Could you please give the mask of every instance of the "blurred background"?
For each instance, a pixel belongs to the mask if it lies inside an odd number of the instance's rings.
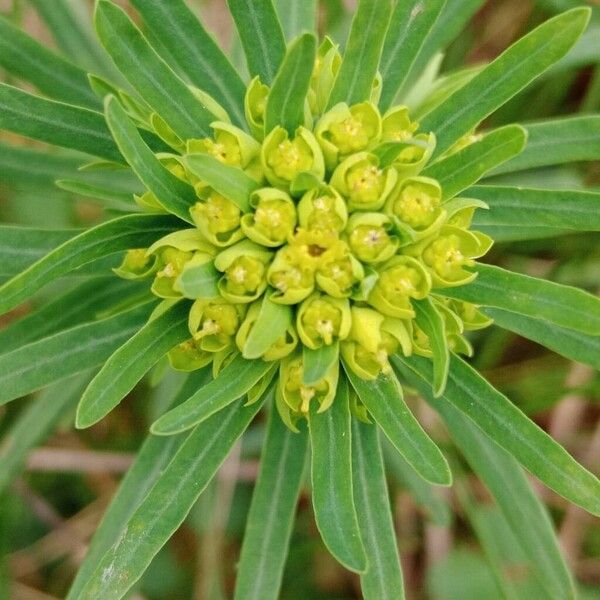
[[[13,600],[50,600],[64,597],[93,532],[151,422],[182,379],[172,373],[161,379],[156,377],[142,386],[97,426],[81,432],[72,430],[72,413],[62,416],[50,437],[29,455],[24,472],[0,496],[0,593]],[[395,452],[387,456],[396,528],[409,599],[447,600],[541,599],[546,596],[530,572],[504,519],[445,434],[435,415],[415,398],[413,406],[428,429],[444,445],[454,469],[456,484],[452,489],[433,488],[415,479]],[[178,532],[154,560],[132,597],[151,600],[182,599],[214,600],[231,596],[235,570],[262,443],[263,425],[258,422],[233,452]],[[494,326],[472,338],[476,351],[473,361],[485,376],[592,471],[600,472],[600,380],[594,370],[574,363]],[[80,158],[55,149],[42,154],[42,145],[0,132],[0,221],[16,224],[63,229],[98,222],[107,206],[55,187],[55,179],[74,177]],[[530,121],[565,114],[600,112],[600,2],[587,2],[596,7],[591,26],[575,49],[560,63],[490,118],[488,125]],[[493,59],[513,41],[551,15],[586,2],[567,0],[488,0],[460,30],[443,58],[442,73]],[[488,258],[492,263],[598,292],[600,288],[600,235],[580,234],[524,241],[514,240],[496,244]],[[357,578],[339,566],[324,548],[316,530],[308,494],[302,494],[281,596],[285,599],[343,600],[361,598]],[[536,483],[536,488],[548,506],[583,599],[600,599],[600,523],[580,509],[566,506],[563,500]],[[495,177],[495,182],[541,188],[600,189],[600,162],[586,162]],[[59,48],[65,41],[50,26],[53,0],[0,0],[0,11],[49,47]],[[232,48],[232,27],[224,0],[189,0],[225,48]],[[353,11],[353,1],[324,0],[320,2],[320,28],[343,44]],[[27,406],[29,399],[0,408],[0,439]],[[67,0],[90,28],[92,1]],[[5,143],[18,144],[23,150],[22,161],[7,152]],[[27,304],[4,319],[13,319],[33,308]],[[0,79],[27,88],[0,70]]]

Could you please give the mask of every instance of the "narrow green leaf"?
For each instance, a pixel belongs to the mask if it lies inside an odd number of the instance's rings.
[[[150,490],[133,513],[127,520],[117,541],[105,554],[77,598],[81,600],[116,600],[123,597],[149,566],[153,558],[181,524],[226,457],[231,448],[250,423],[262,405],[260,401],[247,408],[236,402],[197,427],[189,434],[172,459],[163,470]]]
[[[122,481],[92,538],[84,559],[80,566],[67,596],[67,600],[73,600],[77,598],[105,553],[117,542],[127,523],[159,478],[164,470],[187,438],[187,435],[160,437],[148,435],[136,454],[134,461]],[[210,369],[203,369],[189,374],[182,385],[166,398],[169,405],[175,405],[205,383],[210,374]]]
[[[351,419],[348,394],[348,384],[345,378],[341,378],[338,384],[335,399],[331,407],[322,413],[310,412],[309,417],[309,425],[312,453],[311,467],[312,497],[317,527],[327,548],[340,563],[350,570],[361,573],[366,572],[368,564],[360,533],[353,496],[351,439]]]
[[[9,485],[22,468],[30,451],[46,439],[65,416],[72,413],[83,389],[89,378],[88,374],[73,377],[66,381],[62,381],[47,388],[21,412],[15,422],[3,435],[3,441],[0,447],[0,462],[2,466],[0,473],[0,494],[4,493]]]
[[[91,110],[42,98],[28,93],[6,84],[0,83],[0,129],[51,144],[80,151],[112,161],[122,162],[122,157],[111,136],[102,114]]]
[[[389,376],[380,375],[375,381],[366,381],[357,376],[352,370],[344,365],[345,370],[351,383],[359,398],[396,449],[425,481],[438,485],[447,485],[451,484],[452,476],[448,464],[440,450],[424,431],[404,401],[401,387],[396,377],[392,372]]]
[[[489,133],[482,139],[445,158],[436,162],[425,170],[422,174],[438,180],[442,186],[443,194],[443,200],[451,199],[475,183],[491,169],[519,154],[525,146],[526,140],[526,131],[518,125],[510,125],[495,130]]]
[[[296,434],[285,426],[276,410],[271,410],[266,437],[261,455],[259,475],[254,490],[248,515],[238,567],[234,599],[239,600],[278,600],[282,578],[290,541],[301,484],[307,460],[308,437],[306,430]]]
[[[385,475],[378,434],[376,426],[362,423],[357,419],[352,419],[352,462],[355,486],[354,493],[360,530],[366,553],[369,558],[369,569],[360,575],[362,592],[365,600],[402,600],[404,596],[402,572],[396,541],[396,537],[389,500],[389,494]]]
[[[472,223],[475,228],[489,234],[497,241],[510,241],[514,239],[528,239],[520,236],[533,235],[537,237],[553,237],[557,232],[564,233],[571,231],[600,231],[600,193],[571,190],[545,190],[500,186],[477,186],[469,189],[466,196],[484,201],[489,206],[489,210],[477,212]]]
[[[486,117],[512,97],[568,52],[586,27],[589,20],[590,12],[589,8],[579,8],[564,13],[547,21],[514,44],[465,85],[453,94],[442,104],[426,115],[421,122],[421,129],[425,131],[433,131],[437,137],[436,155],[441,154],[450,148],[454,143],[480,123]]]
[[[0,355],[0,404],[6,403],[52,383],[102,364],[110,355],[142,326],[151,308],[150,304],[146,303],[103,320],[80,325],[20,347],[6,354]]]
[[[433,382],[434,396],[439,397],[443,392],[447,381],[450,359],[450,355],[446,339],[446,332],[444,320],[442,316],[439,312],[430,298],[426,298],[422,300],[415,301],[413,305],[416,313],[416,323],[428,337],[432,353],[433,369],[434,376]]]
[[[528,131],[528,141],[524,151],[518,156],[494,169],[490,175],[508,173],[547,166],[583,161],[592,161],[600,159],[600,115],[569,117],[522,125]]]
[[[484,312],[493,319],[497,325],[535,342],[569,359],[591,365],[596,369],[600,370],[600,336],[594,336],[584,333],[563,328],[549,322],[496,308],[483,308]]]
[[[291,306],[277,303],[271,301],[267,295],[262,300],[261,308],[257,319],[252,328],[243,348],[243,357],[247,359],[257,359],[261,356],[275,343],[284,335],[292,323],[293,314]]]
[[[453,405],[470,419],[492,440],[511,454],[527,469],[546,485],[565,498],[595,515],[600,515],[600,481],[571,457],[565,450],[515,406],[510,400],[496,390],[471,367],[459,357],[452,356],[448,385],[442,397],[433,401],[436,408],[445,402]],[[421,357],[398,357],[394,362],[410,383],[426,396],[431,393],[432,366],[429,360]]]
[[[73,104],[81,105],[92,108],[97,108],[100,103],[89,87],[86,72],[53,52],[12,24],[5,17],[0,17],[0,66],[20,79],[30,82],[41,92],[51,98]]]
[[[149,215],[127,215],[101,224],[73,237],[47,254],[24,271],[11,279],[0,287],[0,314],[12,309],[42,287],[47,283],[97,259],[131,248],[147,247],[159,238],[180,228],[181,222],[173,217]]]
[[[113,136],[121,152],[138,177],[166,210],[189,223],[193,223],[189,210],[197,200],[197,196],[193,187],[173,174],[165,167],[161,163],[152,151],[144,142],[135,126],[117,99],[113,95],[105,101],[105,113],[107,122]]]
[[[178,278],[177,282],[182,294],[187,298],[193,299],[204,298],[214,298],[220,295],[217,284],[222,275],[215,267],[213,261],[211,260],[203,264],[186,268]]]
[[[265,114],[265,133],[267,134],[278,125],[284,127],[290,135],[294,134],[296,128],[304,122],[304,107],[314,67],[316,52],[316,39],[313,34],[305,33],[291,44],[276,76],[269,94]]]
[[[149,294],[146,283],[121,280],[112,275],[107,278],[96,278],[84,283],[46,303],[38,309],[17,320],[12,321],[9,325],[0,330],[0,354],[3,354],[21,346],[54,334],[62,330],[95,320],[100,312],[119,303],[126,302],[138,298],[145,293]]]
[[[184,402],[165,414],[154,423],[151,428],[152,433],[159,435],[170,435],[184,431],[202,422],[229,405],[244,395],[270,370],[273,364],[262,360],[245,360],[239,353],[219,374],[215,379],[192,395]]]
[[[317,23],[317,0],[275,0],[274,2],[278,16],[286,38],[289,42],[305,31],[312,33],[316,33]]]
[[[99,0],[96,7],[95,24],[101,42],[119,69],[141,96],[167,123],[181,139],[202,138],[211,135],[210,123],[215,120],[214,115],[197,99],[189,88],[156,53],[142,34],[123,10],[108,0]]]
[[[465,286],[435,290],[441,295],[491,307],[503,309],[520,314],[544,320],[555,325],[593,335],[600,335],[600,298],[576,288],[511,272],[491,265],[478,264],[474,270],[479,274],[474,281]]]
[[[371,97],[372,88],[378,69],[383,47],[391,16],[392,6],[390,0],[361,0],[352,22],[350,34],[340,69],[335,81],[328,104],[329,108],[340,102],[345,102],[350,105],[367,100]]]
[[[191,154],[183,158],[184,165],[195,175],[204,181],[218,192],[233,202],[244,212],[250,212],[249,195],[261,186],[240,169],[223,163],[208,154]]]
[[[383,48],[380,67],[383,84],[380,105],[382,111],[386,111],[392,104],[407,78],[413,64],[444,7],[446,0],[410,0],[397,3],[393,12]]]
[[[226,0],[242,44],[249,72],[251,77],[258,75],[263,83],[268,85],[272,83],[283,60],[286,49],[285,38],[273,4],[272,0]]]
[[[181,301],[147,323],[109,358],[84,392],[77,410],[76,427],[81,429],[91,426],[100,420],[114,408],[135,386],[157,361],[161,359],[170,350],[190,337],[187,321],[189,313],[189,303]]]
[[[320,348],[313,350],[304,345],[303,350],[303,383],[306,385],[315,385],[325,377],[331,366],[339,361],[339,344],[337,341],[329,345],[322,345]]]
[[[183,0],[175,0],[152,2],[144,0],[131,0],[131,4],[138,10],[149,28],[164,45],[180,71],[186,75],[194,86],[207,92],[222,105],[237,125],[245,128],[244,104],[245,84],[226,56]]]
[[[453,439],[473,469],[491,492],[506,520],[529,560],[529,567],[535,570],[548,598],[559,600],[574,597],[573,585],[569,572],[561,555],[551,522],[544,506],[536,495],[517,461],[507,452],[490,440],[457,408],[449,403],[437,403],[433,400],[432,405],[438,409]]]
[[[105,187],[87,183],[82,181],[67,179],[63,179],[55,181],[56,186],[61,189],[72,193],[78,196],[99,200],[103,207],[124,212],[140,212],[139,208],[133,201],[133,195],[129,192],[116,189],[110,189]]]

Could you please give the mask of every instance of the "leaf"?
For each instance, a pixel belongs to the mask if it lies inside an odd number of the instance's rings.
[[[94,108],[99,106],[98,100],[89,87],[86,72],[46,48],[36,40],[12,24],[5,17],[0,17],[0,65],[7,71],[22,80],[30,82],[41,92],[49,97],[69,103]]]
[[[114,96],[109,96],[106,101],[105,106],[106,120],[113,136],[121,152],[136,174],[148,189],[154,194],[161,205],[168,211],[186,221],[193,224],[189,209],[194,205],[198,198],[193,187],[173,174],[165,167],[161,163],[152,151],[144,142],[130,118]]]
[[[545,508],[536,495],[517,461],[508,453],[490,440],[457,408],[449,403],[437,404],[434,400],[432,403],[439,411],[453,439],[475,472],[489,489],[499,506],[502,513],[529,560],[529,567],[537,571],[539,581],[544,588],[548,598],[558,600],[574,597],[573,586],[569,572],[560,553],[552,525]]]
[[[164,120],[181,139],[200,138],[211,136],[210,123],[215,120],[214,115],[198,100],[190,89],[156,53],[139,30],[121,8],[106,0],[99,0],[96,6],[95,17],[95,26],[103,46],[110,55],[118,68],[142,97]]]
[[[276,600],[279,596],[282,578],[290,541],[301,485],[306,464],[308,439],[307,432],[294,433],[285,426],[276,410],[271,410],[260,462],[260,471],[253,493],[238,566],[234,599],[239,600]]]
[[[322,413],[310,412],[308,419],[312,452],[311,465],[312,499],[317,527],[326,546],[335,558],[347,569],[360,573],[366,572],[367,560],[360,533],[353,496],[351,438],[351,419],[348,394],[348,382],[342,377],[338,384],[335,398],[331,407]]]
[[[600,298],[576,288],[511,272],[495,266],[479,264],[474,268],[478,275],[474,281],[464,286],[435,290],[441,295],[487,306],[504,309],[520,314],[544,320],[558,326],[594,335],[600,335]]]
[[[312,33],[316,33],[317,23],[317,0],[276,0],[274,2],[279,20],[282,26],[284,34],[289,42],[305,31]]]
[[[0,129],[51,144],[80,151],[112,161],[121,162],[122,157],[112,138],[101,113],[87,109],[42,98],[28,93],[6,84],[0,83]]]
[[[172,459],[162,471],[156,481],[124,525],[120,536],[116,542],[104,555],[77,598],[81,600],[116,600],[123,597],[149,566],[153,558],[179,527],[226,457],[231,448],[250,423],[262,405],[260,401],[247,408],[236,402],[194,429],[184,441]]]
[[[446,0],[411,0],[403,2],[398,2],[393,12],[383,48],[380,67],[383,84],[381,98],[379,104],[383,112],[390,108],[408,76],[413,64],[444,7]]]
[[[112,276],[102,279],[97,278],[86,282],[44,304],[39,308],[14,321],[0,330],[0,353],[3,354],[21,346],[54,334],[62,330],[95,320],[100,312],[119,303],[128,302],[148,294],[146,283],[122,280]]]
[[[501,106],[568,52],[584,30],[589,20],[590,12],[589,8],[579,8],[564,13],[547,21],[515,43],[465,85],[454,93],[442,104],[435,108],[422,119],[420,128],[424,131],[433,131],[437,138],[436,155],[442,154],[495,110]]]
[[[338,362],[339,358],[339,344],[337,341],[329,345],[323,345],[317,349],[311,349],[303,345],[303,384],[308,385],[316,385],[325,377],[331,366]]]
[[[497,325],[535,342],[569,359],[591,365],[596,369],[600,371],[600,336],[594,336],[569,329],[562,328],[546,321],[518,314],[505,310],[494,308],[484,308],[484,312],[493,319]]]
[[[490,175],[508,173],[546,166],[563,164],[574,162],[600,160],[600,114],[587,116],[562,118],[523,125],[528,133],[528,141],[524,151],[518,156],[494,169]]]
[[[133,201],[132,193],[116,189],[109,189],[105,187],[87,183],[77,180],[63,179],[55,181],[55,185],[61,189],[86,198],[91,198],[99,201],[104,208],[126,212],[139,212],[139,208]]]
[[[251,77],[258,75],[264,84],[271,85],[284,58],[286,47],[284,35],[274,7],[271,0],[226,0],[242,44],[249,72]]]
[[[239,168],[224,164],[217,159],[207,154],[199,154],[185,155],[182,160],[186,168],[209,185],[220,194],[233,202],[244,212],[250,212],[249,195],[261,186]]]
[[[151,427],[151,432],[157,435],[170,435],[184,431],[204,421],[213,415],[244,395],[269,371],[272,366],[270,362],[259,360],[246,360],[237,354],[233,359],[219,374],[215,379],[192,395],[187,400],[158,419]]]
[[[404,598],[403,581],[389,499],[389,493],[386,481],[378,434],[376,426],[362,423],[357,419],[352,419],[352,462],[355,486],[354,493],[360,530],[366,553],[369,558],[369,569],[360,575],[362,592],[365,600],[400,600]]]
[[[43,391],[38,397],[25,407],[11,426],[3,435],[3,442],[0,448],[0,461],[2,465],[0,472],[0,493],[4,493],[14,478],[21,471],[30,451],[46,439],[65,416],[73,411],[83,388],[89,379],[89,375],[85,374],[57,383]]]
[[[450,373],[447,387],[442,397],[433,401],[436,409],[442,404],[449,403],[466,415],[492,440],[511,454],[527,469],[555,492],[594,515],[600,514],[600,480],[580,465],[557,443],[504,396],[494,388],[463,360],[453,355],[451,359]],[[430,395],[431,365],[427,359],[419,357],[399,357],[394,362],[410,383],[426,396]]]
[[[152,307],[146,303],[106,319],[77,326],[20,347],[8,353],[0,355],[0,404],[6,403],[52,383],[102,364],[112,353],[141,327]]]
[[[335,81],[328,104],[329,109],[339,102],[344,102],[350,105],[368,100],[371,96],[372,88],[377,72],[390,20],[392,8],[390,0],[360,0],[357,10],[353,19],[350,34],[340,69]]]
[[[159,238],[180,228],[181,221],[173,217],[149,215],[127,215],[98,225],[66,241],[0,287],[0,314],[12,309],[46,284],[92,261],[126,249],[147,247]]]
[[[204,298],[214,298],[220,295],[217,284],[222,275],[215,267],[213,261],[210,260],[205,263],[185,268],[177,280],[178,287],[184,296],[191,299]]]
[[[304,121],[304,107],[313,71],[316,54],[316,37],[312,34],[307,33],[302,35],[290,45],[274,81],[268,97],[265,115],[265,133],[267,134],[278,125],[284,127],[291,136]]]
[[[244,358],[249,359],[257,359],[261,356],[275,343],[284,335],[292,323],[293,314],[292,309],[289,305],[285,305],[273,302],[265,295],[262,301],[261,308],[258,317],[253,326],[244,345],[242,353]]]
[[[80,429],[89,427],[103,418],[128,394],[157,361],[165,356],[167,352],[190,337],[187,321],[189,313],[189,303],[183,301],[177,303],[164,312],[149,321],[132,337],[112,354],[88,386],[84,393],[78,406],[76,418],[76,427]]]
[[[453,198],[475,183],[495,166],[502,163],[519,154],[525,146],[526,140],[526,131],[518,125],[511,125],[494,130],[480,140],[473,143],[426,168],[423,175],[437,179],[442,187],[444,201]]]
[[[433,365],[433,387],[435,397],[439,397],[443,392],[447,381],[450,359],[450,355],[446,338],[446,330],[444,321],[442,316],[438,311],[430,298],[426,298],[422,300],[416,300],[413,304],[416,314],[416,323],[423,331],[427,335],[433,355],[432,359]]]
[[[437,485],[450,485],[452,477],[447,461],[437,446],[425,432],[404,401],[401,387],[393,372],[388,376],[381,375],[374,381],[363,380],[344,364],[344,368],[352,386],[360,399],[376,422],[397,450],[424,480]]]
[[[132,0],[131,4],[138,10],[148,27],[165,46],[177,67],[186,75],[194,86],[205,91],[220,103],[238,126],[245,127],[244,105],[245,85],[230,61],[183,0],[174,0],[154,2],[148,2],[144,0]]]

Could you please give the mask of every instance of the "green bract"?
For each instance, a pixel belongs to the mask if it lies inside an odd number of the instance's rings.
[[[444,455],[409,410],[402,391],[419,392],[438,412],[470,463],[486,482],[495,468],[505,480],[489,484],[527,558],[536,561],[545,594],[558,600],[572,597],[571,582],[546,519],[517,462],[558,493],[592,513],[600,515],[600,482],[457,355],[473,356],[472,333],[497,322],[570,358],[599,367],[600,300],[583,291],[478,263],[498,240],[531,239],[577,230],[599,231],[598,194],[577,192],[558,201],[547,191],[488,184],[489,175],[600,157],[600,150],[569,153],[569,132],[599,131],[597,117],[479,131],[480,123],[567,54],[587,26],[590,10],[577,7],[544,23],[488,65],[438,77],[435,53],[482,2],[359,0],[344,52],[330,36],[319,45],[314,33],[315,1],[228,0],[249,74],[244,80],[182,0],[130,1],[144,20],[144,35],[127,13],[108,0],[98,0],[94,17],[98,38],[114,63],[96,62],[93,69],[121,74],[116,83],[78,69],[0,20],[0,65],[36,86],[47,99],[0,83],[0,129],[70,149],[69,160],[86,165],[70,179],[62,176],[61,187],[89,194],[122,214],[83,231],[44,232],[2,226],[0,314],[14,309],[47,284],[69,275],[107,275],[92,292],[85,285],[62,291],[77,310],[63,316],[62,297],[0,331],[0,402],[4,403],[62,379],[102,367],[83,392],[75,422],[80,429],[100,421],[152,368],[155,381],[174,369],[187,377],[181,393],[152,425],[146,467],[136,464],[98,533],[68,599],[117,599],[125,596],[185,517],[236,441],[263,407],[271,410],[261,472],[251,506],[235,598],[276,599],[309,444],[315,518],[326,546],[345,567],[359,574],[365,599],[399,600],[403,592],[380,447],[379,428],[399,453],[414,487],[437,510],[437,496],[422,491],[424,484],[449,485],[453,478]],[[514,487],[521,512],[511,513],[505,494]],[[83,385],[73,379],[65,389],[65,406]],[[15,147],[29,165],[39,151]],[[15,66],[14,46],[32,69]],[[549,159],[539,144],[554,139]],[[53,85],[41,63],[58,73]],[[146,486],[138,482],[144,469],[150,471]],[[523,530],[533,527],[537,544]]]

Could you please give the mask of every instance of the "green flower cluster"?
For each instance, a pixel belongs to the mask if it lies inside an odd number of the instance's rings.
[[[257,184],[245,210],[195,175],[176,154],[159,157],[173,174],[194,186],[198,200],[189,211],[195,227],[167,235],[147,249],[130,249],[117,273],[128,278],[153,277],[152,293],[170,303],[186,298],[194,300],[189,315],[190,339],[168,353],[173,368],[192,371],[212,362],[215,373],[238,351],[246,358],[273,361],[274,367],[248,396],[257,399],[279,370],[277,405],[285,421],[292,427],[295,418],[307,413],[312,400],[322,412],[333,403],[341,362],[361,378],[369,381],[390,370],[389,356],[398,353],[432,356],[429,339],[417,322],[414,303],[429,297],[443,317],[448,347],[457,353],[472,353],[463,332],[484,327],[490,323],[473,305],[436,296],[436,289],[466,284],[476,276],[467,268],[488,251],[492,243],[486,235],[469,230],[472,214],[483,203],[466,199],[445,199],[439,182],[420,175],[433,153],[436,138],[412,121],[407,108],[399,105],[381,115],[376,105],[381,82],[375,79],[372,100],[351,106],[341,103],[325,112],[324,99],[328,98],[341,60],[337,49],[327,40],[320,48],[305,109],[305,123],[292,133],[279,126],[265,133],[265,110],[270,89],[255,77],[246,93],[246,116],[251,135],[233,125],[220,107],[214,108],[213,138],[187,140],[181,153],[186,156],[202,154],[241,170]],[[158,202],[149,191],[137,200],[149,210],[161,210]],[[257,349],[256,338],[269,340]]]

